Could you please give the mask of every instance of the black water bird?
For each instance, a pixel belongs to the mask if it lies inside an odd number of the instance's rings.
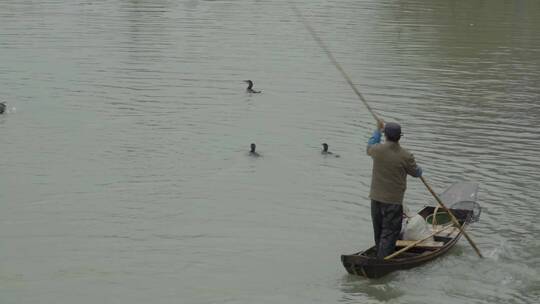
[[[334,155],[336,157],[341,157],[337,154],[333,154],[335,153],[328,151],[328,147],[329,147],[327,143],[323,143],[322,145],[323,147],[323,151],[322,149],[321,154],[326,155]]]
[[[253,89],[253,81],[249,80],[245,80],[244,82],[248,83],[248,86],[246,90],[249,93],[261,93],[261,91],[257,91]]]
[[[256,146],[255,143],[251,143],[251,146],[250,144],[251,149],[249,153],[249,155],[255,157],[259,157],[260,155],[259,153],[254,150],[256,150]]]
[[[0,102],[0,114],[3,114],[5,112],[6,108],[6,103],[4,102]]]

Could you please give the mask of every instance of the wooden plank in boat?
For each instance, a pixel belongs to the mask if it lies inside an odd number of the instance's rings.
[[[438,234],[437,235],[437,236],[452,237],[452,238],[456,236],[459,232],[459,228],[455,227],[452,227]],[[444,226],[440,225],[436,225],[435,227],[431,226],[430,227],[432,231],[435,231],[443,229]]]
[[[444,242],[424,242],[417,244],[413,247],[426,248],[439,248],[443,246],[444,244]],[[413,240],[397,240],[396,243],[396,247],[405,247],[415,242],[417,242]]]

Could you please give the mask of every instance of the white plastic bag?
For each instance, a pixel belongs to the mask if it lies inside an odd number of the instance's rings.
[[[417,214],[407,219],[407,223],[403,235],[403,240],[419,240],[423,239],[427,237],[431,234],[428,224],[422,216]],[[435,240],[431,237],[427,239],[426,238],[425,242],[430,242]]]

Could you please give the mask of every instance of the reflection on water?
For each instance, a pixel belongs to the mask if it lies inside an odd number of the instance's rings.
[[[538,223],[538,157],[540,150],[539,116],[540,22],[537,17],[540,2],[532,0],[454,1],[385,0],[381,1],[294,1],[377,112],[384,120],[401,122],[405,133],[403,144],[414,153],[429,183],[440,192],[455,180],[474,180],[480,184],[479,200],[484,208],[480,222],[472,226],[471,235],[487,258],[479,260],[466,242],[462,240],[448,255],[429,264],[373,281],[346,275],[338,256],[372,246],[368,193],[372,162],[365,154],[365,143],[375,125],[372,118],[284,1],[238,1],[16,1],[0,0],[0,90],[13,111],[0,117],[0,185],[0,295],[1,302],[88,303],[117,301],[135,303],[159,302],[220,303],[336,303],[433,303],[533,303],[540,297]],[[434,202],[419,180],[409,179],[406,201],[412,211]],[[244,79],[253,79],[262,94],[246,94]],[[247,156],[252,141],[264,157],[256,159]],[[339,158],[320,155],[323,141]]]
[[[401,297],[407,294],[406,292],[391,283],[396,281],[399,274],[395,273],[392,273],[387,276],[377,279],[367,280],[363,277],[347,275],[343,276],[341,284],[341,290],[344,292],[343,297],[340,302],[351,303],[358,302],[359,300],[364,301],[387,302]]]

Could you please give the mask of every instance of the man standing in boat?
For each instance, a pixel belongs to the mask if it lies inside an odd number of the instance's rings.
[[[374,231],[374,236],[377,253],[377,258],[382,259],[395,251],[395,244],[399,236],[402,225],[403,199],[406,188],[406,182],[407,174],[419,178],[422,174],[422,170],[416,163],[413,154],[400,146],[399,141],[402,136],[400,124],[390,122],[385,124],[382,120],[378,120],[376,129],[368,142],[367,149],[367,154],[371,156],[373,160],[373,167],[370,193],[371,205],[371,212]],[[385,138],[385,142],[381,143],[382,132],[384,132]]]

